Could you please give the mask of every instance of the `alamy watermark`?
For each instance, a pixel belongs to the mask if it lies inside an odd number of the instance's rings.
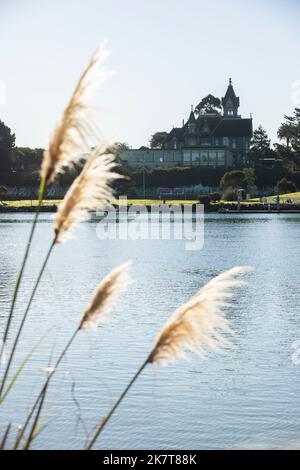
[[[102,240],[108,239],[113,240],[185,240],[185,249],[189,251],[202,250],[204,243],[204,206],[201,204],[156,204],[146,205],[136,204],[128,205],[126,197],[119,197],[118,206],[110,206],[98,208],[96,216],[100,218],[96,230],[97,237]]]

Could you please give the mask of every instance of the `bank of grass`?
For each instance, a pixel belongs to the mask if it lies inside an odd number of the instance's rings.
[[[128,205],[138,205],[136,204],[145,205],[149,205],[153,204],[156,205],[161,204],[165,201],[160,200],[144,199],[128,199],[127,201],[117,200],[111,200],[112,204],[119,205],[123,205],[127,202]],[[38,200],[15,200],[13,201],[3,201],[2,204],[8,207],[37,207],[38,203]],[[166,200],[165,202],[168,204],[194,204],[200,202],[197,200]],[[54,200],[44,200],[43,205],[48,206],[58,205],[62,200],[52,199]]]
[[[280,195],[280,203],[284,203],[291,200],[294,203],[300,203],[300,192],[296,192],[294,193],[290,193],[282,195]],[[241,205],[253,205],[262,204],[261,199],[262,198],[252,198],[250,199],[241,201]],[[269,196],[264,199],[268,203],[276,203],[276,195],[272,195],[274,196]],[[220,200],[214,204],[236,204],[239,202],[235,201]]]
[[[300,200],[300,192],[293,192],[295,193],[290,193],[282,195],[280,195],[280,201],[282,202],[286,202],[287,200],[291,200],[294,202],[299,202]],[[272,196],[267,198],[268,200],[268,202],[274,202],[274,201],[276,198],[276,196]]]
[[[9,207],[37,207],[38,205],[38,200],[13,200],[11,201],[1,201],[0,204]],[[44,200],[43,206],[50,206],[57,205],[62,201],[58,200]]]
[[[127,203],[129,205],[157,205],[165,203],[170,205],[173,204],[195,204],[199,202],[199,200],[171,200],[165,199],[167,200],[151,199],[128,199],[127,201],[123,201],[117,199],[112,201],[112,203],[118,205],[122,205]]]
[[[165,202],[170,205],[173,204],[195,204],[199,202],[199,200],[167,200],[163,201],[158,199],[128,199],[123,201],[118,199],[115,199],[110,202],[115,205],[123,205],[127,203],[129,205],[157,205],[161,204]],[[12,201],[6,201],[0,202],[8,207],[37,207],[38,203],[38,200],[14,200]],[[285,194],[280,196],[280,202],[283,203],[289,200],[296,203],[300,203],[300,192]],[[252,198],[247,200],[241,201],[241,205],[256,205],[261,203],[261,198]],[[57,205],[62,201],[57,199],[49,199],[44,201],[43,206],[52,206]],[[237,204],[237,201],[231,201],[221,200],[211,204]],[[276,203],[276,196],[273,195],[266,198],[267,203]]]

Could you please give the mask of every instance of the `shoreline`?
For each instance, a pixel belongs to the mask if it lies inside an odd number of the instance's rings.
[[[208,213],[233,214],[249,214],[253,213],[262,214],[271,214],[278,213],[276,214],[284,213],[295,214],[300,213],[300,206],[291,208],[283,207],[279,209],[275,208],[261,208],[255,207],[251,210],[251,205],[244,209],[242,208],[239,210],[234,208],[230,205],[227,207],[223,205],[221,206],[211,206],[205,205],[205,212]],[[36,209],[36,206],[0,206],[0,213],[35,213]],[[40,213],[53,213],[57,212],[57,205],[45,205],[40,208]],[[193,214],[196,210],[196,204],[191,204]],[[117,205],[112,205],[118,213],[119,206]],[[151,205],[145,205],[148,211],[151,209]],[[172,206],[174,204],[167,204],[168,206]],[[182,203],[176,205],[179,205],[183,207]]]

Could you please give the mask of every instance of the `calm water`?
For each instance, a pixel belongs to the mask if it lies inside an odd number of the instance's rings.
[[[136,281],[132,284],[113,314],[113,322],[100,328],[96,332],[80,334],[52,384],[47,411],[47,426],[36,440],[35,448],[61,449],[81,447],[86,435],[105,414],[149,351],[157,332],[171,312],[214,275],[237,264],[253,265],[256,273],[249,275],[250,285],[241,292],[234,310],[227,313],[236,334],[236,347],[232,352],[221,355],[209,354],[203,362],[196,358],[160,369],[149,367],[140,378],[98,441],[98,448],[115,449],[160,449],[289,448],[300,447],[300,367],[292,363],[293,342],[300,339],[299,281],[300,215],[207,215],[205,222],[205,244],[202,251],[185,251],[183,241],[99,241],[96,236],[96,223],[87,223],[77,234],[79,238],[55,249],[34,303],[18,355],[18,362],[45,333],[48,339],[40,344],[19,385],[23,390],[11,395],[1,412],[0,427],[9,420],[16,426],[23,421],[25,411],[38,390],[45,368],[58,353],[74,328],[96,284],[113,267],[129,258],[133,260],[132,274]],[[0,215],[0,327],[2,331],[9,307],[10,298],[30,226],[31,215]],[[42,215],[29,266],[20,297],[16,317],[21,314],[51,237],[51,215]]]

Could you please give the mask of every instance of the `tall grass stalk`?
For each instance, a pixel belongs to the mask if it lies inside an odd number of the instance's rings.
[[[101,422],[92,438],[89,441],[86,446],[86,450],[91,450],[102,431],[121,403],[135,382],[148,364],[150,359],[151,353],[143,363],[122,393],[119,398],[112,407],[107,415]]]
[[[11,427],[11,423],[9,423],[8,426],[7,426],[2,439],[0,445],[0,450],[5,450],[6,443],[10,432]]]
[[[31,443],[35,433],[39,420],[45,400],[49,384],[52,378],[64,357],[76,338],[77,334],[80,331],[78,327],[74,332],[61,353],[53,369],[49,374],[27,418],[21,433],[18,439],[17,444],[17,448],[24,434],[24,433],[37,406],[38,406],[38,409],[25,445],[24,448],[25,450],[29,449]]]
[[[45,382],[34,403],[31,408],[30,412],[28,413],[24,424],[19,434],[16,439],[14,450],[17,450],[22,439],[30,422],[33,415],[38,405],[39,407],[36,417],[34,421],[35,425],[31,429],[30,433],[27,439],[26,444],[27,448],[29,447],[35,431],[42,408],[41,402],[44,402],[45,396],[50,382],[52,378],[60,364],[62,360],[71,346],[77,335],[79,328],[77,328],[72,335],[64,349],[57,360],[56,364],[54,365],[53,369],[49,374]]]
[[[5,390],[4,389],[12,363],[19,341],[29,313],[30,308],[34,299],[35,295],[39,285],[48,262],[56,242],[56,238],[55,237],[49,248],[43,263],[35,284],[28,303],[20,324],[16,335],[13,344],[1,382],[0,391],[0,398]]]
[[[207,347],[211,349],[217,350],[223,345],[230,345],[229,341],[222,335],[223,332],[228,333],[232,333],[227,320],[222,313],[223,308],[232,306],[227,300],[233,296],[232,289],[246,283],[236,278],[239,275],[249,271],[249,268],[243,267],[237,267],[225,272],[214,278],[198,291],[196,295],[188,302],[176,311],[162,329],[159,334],[153,349],[147,358],[143,363],[104,419],[101,421],[91,439],[87,442],[86,450],[91,450],[103,430],[131,388],[148,364],[153,364],[157,365],[164,364],[185,356],[187,351],[191,351],[202,357]]]
[[[126,289],[130,281],[128,270],[130,266],[130,261],[113,269],[100,283],[95,290],[91,301],[83,314],[79,324],[71,336],[63,350],[59,356],[52,370],[49,374],[28,415],[20,433],[15,442],[15,449],[17,449],[22,439],[35,411],[38,405],[38,409],[30,432],[24,448],[29,448],[32,440],[35,434],[36,427],[42,410],[50,382],[58,368],[61,362],[67,353],[74,341],[79,331],[95,328],[102,319],[105,314],[105,317],[112,308],[121,292]]]
[[[9,313],[4,332],[3,339],[3,344],[0,350],[0,363],[9,333],[11,324],[13,317],[15,305],[16,304],[19,290],[22,280],[29,254],[33,238],[37,224],[39,216],[45,193],[45,185],[43,179],[40,185],[39,198],[38,205],[35,212],[35,216],[31,228],[24,255],[21,266],[14,289],[12,301]],[[1,391],[0,394],[1,397]]]
[[[26,322],[31,305],[53,249],[56,243],[62,243],[67,239],[72,228],[78,223],[88,218],[88,211],[94,210],[98,205],[100,200],[107,202],[113,197],[113,191],[111,187],[112,182],[122,177],[114,171],[116,165],[114,162],[115,155],[106,152],[107,148],[105,144],[94,149],[90,157],[86,162],[80,174],[74,181],[65,196],[54,218],[54,237],[49,249],[34,287],[12,347],[2,380],[0,388],[0,397],[1,397],[22,331]]]
[[[26,265],[44,197],[46,187],[53,182],[58,174],[63,172],[85,156],[84,154],[88,154],[90,149],[88,141],[89,137],[97,138],[98,132],[97,128],[94,124],[91,114],[92,107],[90,99],[91,92],[95,87],[103,82],[108,73],[101,66],[108,54],[107,48],[103,44],[96,51],[80,78],[60,121],[56,127],[50,139],[48,149],[44,153],[41,170],[41,180],[38,204],[30,233],[21,267],[19,272],[14,290],[12,302],[4,332],[2,348],[0,346],[0,363],[9,333],[20,286]],[[0,389],[0,397],[3,390],[3,382]]]
[[[41,179],[39,195],[39,200],[26,248],[20,271],[18,275],[13,295],[12,303],[4,331],[3,344],[0,350],[0,362],[2,357],[5,346],[9,333],[20,286],[28,258],[34,234],[38,220],[45,193],[46,187],[53,182],[57,175],[65,171],[86,155],[90,151],[88,140],[89,137],[97,137],[98,132],[91,115],[92,106],[90,98],[92,89],[103,82],[108,73],[101,66],[108,54],[107,48],[103,44],[96,51],[80,78],[60,121],[56,127],[50,139],[48,148],[44,153],[41,170]],[[3,384],[0,389],[3,390]]]
[[[36,430],[38,425],[39,419],[44,403],[46,396],[46,390],[44,390],[39,400],[39,404],[37,412],[33,422],[29,436],[23,448],[23,450],[29,450],[30,446],[35,434],[35,430]]]

